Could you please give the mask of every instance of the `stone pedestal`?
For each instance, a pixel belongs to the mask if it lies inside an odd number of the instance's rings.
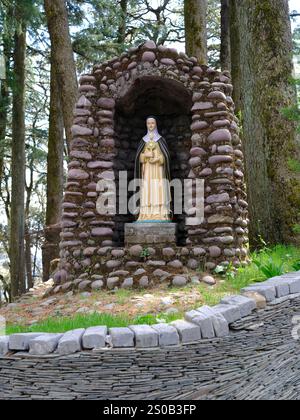
[[[154,245],[158,246],[171,245],[176,245],[176,223],[155,223],[133,223],[125,225],[125,246],[140,245]]]

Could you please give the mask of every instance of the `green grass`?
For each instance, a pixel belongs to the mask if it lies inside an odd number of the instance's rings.
[[[156,315],[145,315],[134,318],[127,317],[124,315],[120,316],[105,314],[94,313],[89,315],[77,315],[73,317],[65,317],[61,318],[55,317],[51,317],[44,321],[30,327],[26,326],[8,325],[7,328],[7,334],[10,335],[15,333],[34,332],[59,333],[67,332],[67,331],[80,328],[86,328],[94,326],[106,325],[108,327],[125,327],[132,324],[147,324],[151,325],[158,322]],[[176,318],[175,315],[167,315],[162,317],[166,322],[170,322]]]
[[[266,248],[251,255],[252,263],[235,271],[231,267],[223,275],[223,280],[219,281],[217,285],[213,287],[208,287],[203,284],[196,286],[202,296],[204,304],[212,306],[218,304],[225,295],[238,293],[242,288],[254,283],[264,281],[271,276],[275,275],[279,272],[285,273],[300,270],[300,248],[289,246],[278,245],[272,248]],[[116,315],[96,313],[88,315],[76,315],[72,317],[53,317],[46,320],[31,327],[12,325],[7,325],[7,334],[26,332],[38,332],[61,333],[74,329],[81,328],[87,328],[93,326],[105,325],[109,327],[125,327],[132,324],[147,324],[151,325],[160,322],[170,322],[183,317],[183,312],[179,312],[174,314],[151,314],[139,316],[135,318],[131,318],[125,314],[120,315]],[[119,303],[125,302],[132,296],[132,292],[128,290],[117,290],[115,294]],[[187,285],[186,290],[196,287],[195,286]],[[200,306],[199,302],[195,307],[196,308]]]

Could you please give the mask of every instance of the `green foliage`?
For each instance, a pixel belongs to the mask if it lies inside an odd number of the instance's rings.
[[[300,225],[299,224],[295,224],[292,229],[295,234],[300,234]]]
[[[295,262],[292,267],[295,271],[300,271],[300,261],[296,262]]]
[[[299,134],[300,132],[300,79],[291,79],[291,84],[295,86],[297,90],[298,96],[298,103],[291,107],[282,109],[281,112],[283,116],[287,119],[291,121],[294,121],[297,125],[297,130]],[[300,164],[298,161],[297,164],[298,162],[300,166]],[[293,159],[290,160],[293,161]]]
[[[131,47],[136,46],[149,39],[159,45],[184,43],[184,2],[180,0],[165,0],[144,2],[144,0],[128,0],[126,12],[122,11],[121,2],[109,2],[105,0],[89,0],[85,1],[71,0],[67,2],[72,27],[71,31],[73,38],[73,48],[77,55],[77,66],[80,72],[87,71],[89,67],[95,63],[102,62],[119,55]],[[220,0],[208,0],[208,49],[209,65],[219,69],[220,63]]]
[[[275,261],[270,257],[267,263],[262,263],[262,262],[258,260],[254,260],[255,265],[258,267],[259,271],[260,271],[264,274],[266,278],[270,278],[282,275],[284,272],[283,261],[282,263],[278,263]]]
[[[290,171],[291,169],[291,171],[296,173],[300,173],[300,161],[299,161],[295,159],[289,159],[288,162],[288,167]]]
[[[215,269],[214,271],[216,275],[217,274],[224,275],[226,272],[226,267],[222,265],[218,265]]]
[[[289,272],[295,271],[297,264],[299,264],[300,258],[300,248],[291,246],[278,245],[272,248],[265,248],[258,252],[254,252],[251,256],[252,263],[244,267],[239,268],[231,272],[229,277],[227,275],[227,285],[232,287],[237,293],[242,288],[251,284],[264,281],[269,278]]]
[[[144,248],[140,255],[141,258],[146,259],[150,257],[150,252],[148,248]]]
[[[207,29],[208,45],[208,59],[209,65],[215,68],[220,68],[220,59],[221,37],[221,4],[219,0],[208,0],[208,8],[207,19],[208,25]]]
[[[123,11],[121,2],[109,2],[105,0],[90,0],[82,2],[73,0],[68,2],[70,14],[74,23],[78,25],[72,32],[73,36],[73,47],[78,56],[77,63],[81,72],[95,63],[104,61],[120,54],[129,48],[137,45],[149,39],[154,41],[159,45],[175,42],[182,42],[184,38],[183,13],[183,2],[176,0],[161,1],[157,4],[152,2],[146,2],[143,0],[128,0]],[[73,20],[74,13],[77,18],[77,23]]]
[[[299,56],[300,54],[300,26],[297,26],[294,31],[293,34],[293,47],[295,56]]]

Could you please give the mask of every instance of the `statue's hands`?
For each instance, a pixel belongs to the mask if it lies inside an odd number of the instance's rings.
[[[160,159],[158,158],[151,158],[150,161],[151,164],[155,164],[160,162]]]

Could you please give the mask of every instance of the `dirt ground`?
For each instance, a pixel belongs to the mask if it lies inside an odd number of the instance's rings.
[[[51,280],[47,283],[38,285],[18,301],[14,303],[3,306],[0,310],[0,315],[6,318],[6,322],[11,325],[19,325],[30,326],[38,323],[50,317],[70,317],[76,314],[88,314],[97,313],[115,315],[120,315],[124,314],[128,317],[133,317],[151,314],[155,315],[180,313],[202,305],[207,302],[207,297],[213,301],[221,298],[224,293],[218,291],[218,285],[214,286],[210,286],[203,284],[191,284],[181,289],[169,288],[163,285],[157,288],[140,291],[134,290],[100,291],[99,292],[75,294],[72,292],[47,298],[43,298],[44,293],[51,285]]]

